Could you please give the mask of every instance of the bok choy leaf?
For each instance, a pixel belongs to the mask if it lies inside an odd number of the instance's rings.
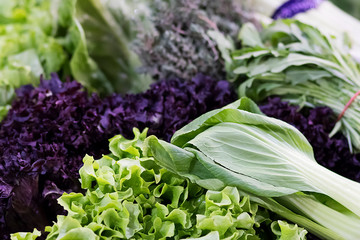
[[[347,179],[328,170],[316,163],[313,156],[312,148],[303,135],[294,127],[284,122],[264,116],[253,102],[247,98],[243,98],[221,109],[215,110],[201,116],[175,133],[170,144],[151,136],[147,139],[149,155],[153,155],[158,164],[208,189],[220,189],[226,186],[235,186],[240,190],[252,195],[256,202],[308,229],[315,234],[325,239],[356,239],[360,237],[357,227],[360,223],[360,184]],[[342,219],[341,228],[337,222],[330,219]],[[318,206],[317,211],[313,210],[311,206]]]

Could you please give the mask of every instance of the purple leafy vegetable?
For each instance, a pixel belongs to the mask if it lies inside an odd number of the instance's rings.
[[[281,19],[287,18],[291,18],[297,14],[300,13],[305,12],[311,9],[316,8],[318,7],[320,3],[324,1],[325,0],[289,0],[281,5],[275,12],[272,17],[274,19],[278,19],[283,18]]]
[[[56,215],[63,213],[56,200],[63,192],[80,191],[78,170],[82,164],[82,158],[87,154],[97,157],[108,153],[108,139],[117,134],[132,137],[132,127],[144,128],[149,126],[149,133],[157,136],[168,141],[174,132],[198,116],[210,110],[221,107],[235,100],[236,96],[226,81],[215,81],[202,75],[198,75],[189,81],[172,80],[162,81],[151,86],[149,90],[142,94],[120,96],[114,95],[102,100],[95,94],[89,96],[79,83],[74,81],[62,83],[55,74],[50,81],[42,80],[39,87],[25,86],[17,90],[18,98],[14,102],[8,115],[0,125],[0,239],[9,239],[9,232],[30,231],[34,228],[43,229],[45,225],[49,225]]]
[[[208,77],[202,75],[198,75],[190,81],[171,80],[163,81],[153,85],[150,90],[138,95],[127,95],[124,97],[117,95],[108,98],[108,106],[106,111],[102,118],[101,122],[104,128],[111,133],[111,137],[117,129],[121,128],[123,136],[130,137],[132,134],[132,128],[135,127],[142,129],[149,126],[149,133],[158,136],[167,141],[169,141],[174,132],[194,119],[207,111],[221,107],[235,100],[236,97],[230,87],[228,82],[224,81],[215,82]]]

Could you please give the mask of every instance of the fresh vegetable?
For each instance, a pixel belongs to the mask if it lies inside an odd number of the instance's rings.
[[[351,154],[350,152],[348,143],[345,137],[340,132],[331,138],[330,139],[329,134],[336,123],[336,117],[331,109],[327,107],[303,108],[300,110],[298,106],[291,105],[287,102],[283,102],[279,97],[267,99],[259,105],[262,112],[268,116],[276,118],[286,122],[296,127],[307,139],[313,148],[316,161],[323,166],[343,176],[358,182],[360,182],[360,154]]]
[[[269,212],[251,202],[247,196],[241,195],[235,187],[226,187],[220,191],[212,191],[204,189],[184,178],[158,166],[153,159],[143,155],[146,131],[141,133],[135,128],[134,133],[135,137],[132,141],[125,139],[121,136],[116,136],[110,140],[111,155],[95,160],[89,156],[84,157],[84,165],[80,170],[82,188],[86,189],[86,194],[76,193],[64,194],[58,201],[69,213],[65,216],[59,216],[53,226],[45,228],[49,233],[46,239],[151,239],[236,239],[263,239],[278,236],[278,239],[305,239],[306,230],[280,220],[271,222]],[[16,240],[25,239],[24,236],[36,238],[36,234],[26,233],[12,234],[12,239]]]
[[[217,79],[225,79],[224,65],[220,57],[221,49],[217,48],[215,39],[227,35],[234,38],[238,31],[242,16],[240,7],[231,0],[224,0],[209,4],[205,1],[199,1],[190,6],[186,1],[149,1],[139,0],[126,2],[93,0],[87,1],[67,0],[61,1],[57,0],[23,1],[17,0],[0,3],[0,77],[0,120],[5,116],[15,95],[14,89],[25,84],[38,84],[40,75],[49,78],[51,72],[58,72],[62,80],[71,77],[75,78],[90,92],[95,92],[103,96],[115,93],[141,92],[147,89],[152,81],[161,79],[174,77],[189,79],[202,72]]]
[[[215,81],[208,77],[200,75],[188,81],[174,80],[163,81],[153,85],[147,92],[134,95],[114,95],[102,100],[95,94],[89,97],[80,84],[74,81],[62,83],[56,75],[52,75],[51,81],[41,80],[40,86],[36,88],[28,85],[17,90],[18,97],[12,106],[7,117],[0,123],[0,239],[7,239],[9,232],[28,231],[35,227],[42,229],[54,220],[56,215],[64,211],[57,204],[56,199],[64,192],[80,191],[78,171],[82,164],[82,159],[87,153],[97,157],[108,153],[108,139],[117,134],[121,133],[128,137],[132,135],[131,129],[135,126],[141,129],[149,126],[150,132],[162,139],[169,140],[175,131],[198,116],[208,111],[225,105],[236,99],[236,94],[231,91],[228,81]]]
[[[141,58],[142,62],[142,66],[139,71],[150,74],[155,79],[162,79],[175,77],[179,77],[185,79],[190,79],[198,73],[203,73],[218,79],[225,79],[225,70],[224,63],[221,58],[221,51],[215,39],[218,35],[225,36],[230,41],[235,40],[244,17],[243,11],[240,5],[233,0],[224,0],[212,1],[202,0],[190,2],[186,0],[172,0],[168,1],[158,0],[153,0],[150,5],[152,10],[151,20],[156,31],[139,31],[138,38],[135,42],[134,50]]]
[[[36,229],[33,229],[35,230],[31,233],[28,233],[24,232],[12,234],[12,239],[25,240],[34,240],[38,237],[41,236],[41,232]]]
[[[64,0],[58,4],[51,4],[51,1],[2,1],[0,5],[0,79],[0,120],[5,116],[9,108],[9,105],[14,96],[14,89],[22,85],[31,83],[38,84],[41,73],[49,76],[50,72],[59,71],[64,68],[68,57],[66,50],[56,39],[56,34],[60,28],[68,29],[68,23],[64,21],[64,17],[65,11],[71,12],[71,6],[66,4]],[[56,16],[51,15],[51,11],[56,12]]]
[[[65,0],[43,0],[31,1],[16,0],[12,1],[1,1],[0,6],[0,106],[0,120],[5,116],[15,95],[14,89],[26,84],[39,85],[40,74],[48,78],[52,72],[57,72],[63,80],[71,76],[78,80],[91,92],[96,92],[102,95],[108,95],[114,92],[123,93],[130,91],[137,92],[147,89],[150,83],[150,78],[144,75],[137,74],[135,69],[139,66],[140,61],[134,52],[129,49],[130,43],[136,35],[134,34],[137,18],[125,14],[134,3],[129,3],[116,4],[116,8],[112,8],[115,1],[102,2],[98,0],[87,1]],[[145,10],[138,14],[139,18],[146,18]],[[116,14],[109,9],[116,9]]]
[[[356,30],[360,28],[360,21],[342,10],[329,1],[323,0],[288,0],[290,1],[282,0],[255,0],[244,2],[249,11],[253,11],[256,19],[263,23],[268,24],[272,22],[271,16],[277,18],[286,18],[291,17],[309,25],[313,26],[324,33],[332,35],[340,39],[340,38],[350,43],[351,53],[360,63],[360,56],[359,52],[360,48],[360,33]]]
[[[274,22],[259,34],[250,24],[244,26],[240,35],[244,48],[233,53],[233,69],[231,73],[234,81],[239,81],[239,96],[248,96],[256,101],[272,95],[278,95],[291,102],[303,106],[329,106],[338,117],[343,112],[345,106],[360,88],[360,70],[359,65],[348,53],[346,45],[339,46],[334,39],[322,34],[316,28],[291,19]],[[360,111],[360,102],[356,99],[345,112],[344,116],[338,121],[330,135],[332,136],[340,130],[348,140],[351,152],[360,150]]]
[[[120,131],[124,136],[129,137],[132,135],[131,128],[136,127],[140,129],[149,128],[149,134],[152,134],[164,140],[169,141],[174,132],[197,117],[206,112],[226,105],[238,98],[230,85],[227,81],[216,81],[209,77],[199,74],[192,79],[186,81],[178,79],[165,79],[151,86],[149,90],[140,94],[130,94],[123,96],[115,95],[107,99],[109,106],[102,117],[101,122],[108,130],[109,136],[113,136]]]
[[[151,135],[147,140],[149,146],[147,155],[153,155],[156,163],[208,189],[217,190],[227,186],[237,187],[240,191],[248,193],[251,200],[272,211],[305,228],[310,232],[324,239],[358,239],[360,235],[358,228],[360,221],[360,209],[358,203],[360,199],[360,184],[340,176],[317,164],[313,156],[312,148],[306,139],[297,129],[282,121],[264,116],[253,102],[245,97],[225,107],[206,113],[176,132],[169,143],[159,140]]]
[[[93,0],[86,1],[76,0],[76,16],[75,24],[83,29],[80,36],[83,40],[78,46],[76,50],[76,55],[70,63],[73,70],[73,76],[88,89],[104,94],[118,93],[139,92],[147,90],[152,80],[148,75],[140,75],[136,70],[141,64],[140,59],[131,48],[132,42],[137,38],[137,34],[141,29],[143,33],[149,33],[153,31],[153,26],[149,19],[151,12],[148,1],[141,0],[125,1],[107,0],[109,1]]]
[[[80,186],[77,180],[82,157],[88,152],[104,153],[104,146],[106,146],[106,135],[102,129],[98,127],[103,107],[99,97],[95,96],[89,97],[78,82],[70,82],[62,83],[57,76],[53,75],[50,81],[42,80],[39,87],[35,88],[29,85],[24,86],[16,91],[18,98],[13,104],[7,117],[0,124],[0,175],[1,189],[0,194],[3,204],[1,205],[0,226],[1,239],[7,239],[10,231],[29,230],[35,226],[40,229],[49,223],[62,209],[57,206],[56,199],[65,191],[73,191],[80,190]]]

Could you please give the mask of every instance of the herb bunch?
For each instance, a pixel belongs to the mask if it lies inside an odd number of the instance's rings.
[[[193,77],[198,73],[204,73],[217,79],[223,79],[225,75],[224,63],[221,58],[221,53],[216,42],[208,31],[218,31],[227,36],[236,39],[242,20],[242,8],[232,0],[209,1],[205,0],[199,0],[191,1],[187,0],[171,1],[153,0],[151,4],[152,13],[152,20],[155,30],[149,34],[143,34],[139,33],[139,40],[135,42],[134,50],[141,57],[143,66],[140,69],[141,72],[148,73],[155,79],[162,79],[174,77],[189,79]]]

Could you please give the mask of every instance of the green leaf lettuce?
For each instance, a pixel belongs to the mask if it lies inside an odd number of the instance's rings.
[[[58,200],[60,205],[68,212],[67,216],[59,216],[53,226],[46,227],[47,239],[154,239],[239,239],[258,240],[269,237],[289,235],[304,239],[306,231],[296,225],[275,221],[273,225],[268,211],[253,203],[248,196],[242,195],[236,187],[226,187],[220,190],[207,190],[183,177],[173,173],[157,165],[152,157],[147,157],[146,131],[142,133],[134,129],[135,140],[128,140],[120,136],[116,136],[110,140],[110,146],[111,154],[96,160],[89,156],[84,157],[84,166],[80,169],[81,183],[87,193],[66,193]],[[35,240],[38,232],[31,234],[19,233],[11,235],[13,240],[19,240],[31,238]]]

